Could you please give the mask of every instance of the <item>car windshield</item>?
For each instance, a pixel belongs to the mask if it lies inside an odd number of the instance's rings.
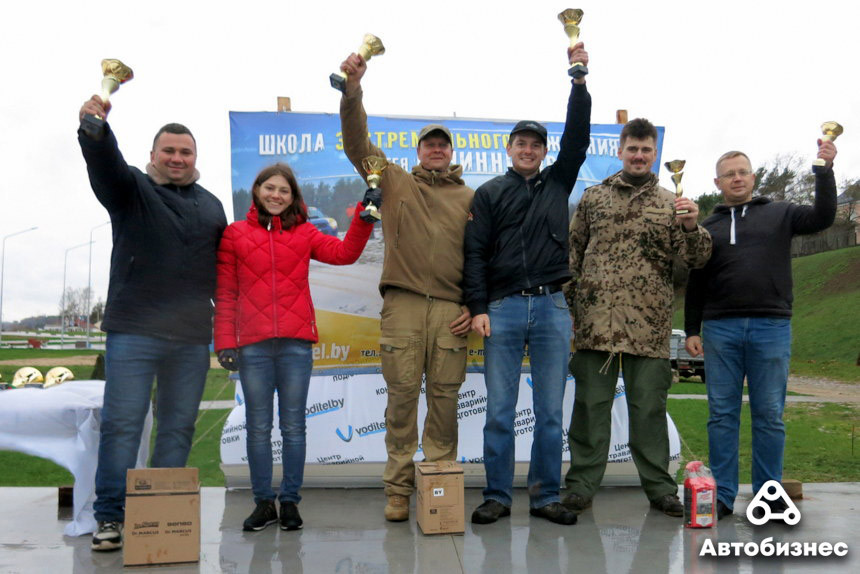
[[[308,207],[308,216],[311,218],[321,218],[325,217],[323,213],[318,209],[318,208],[310,206],[312,207]]]

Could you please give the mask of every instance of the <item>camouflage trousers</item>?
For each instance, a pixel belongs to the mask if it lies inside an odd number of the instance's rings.
[[[414,489],[414,456],[419,446],[417,420],[419,399],[424,378],[427,409],[421,443],[425,461],[452,460],[456,459],[458,438],[457,408],[459,388],[465,379],[466,359],[466,338],[452,335],[448,325],[462,313],[458,303],[430,298],[403,289],[388,288],[385,293],[381,317],[381,336],[380,340],[382,371],[387,386],[388,396],[385,418],[386,430],[385,440],[388,458],[383,477],[386,495],[411,495]]]

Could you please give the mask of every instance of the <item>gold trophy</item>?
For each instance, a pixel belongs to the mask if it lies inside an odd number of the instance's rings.
[[[833,141],[843,133],[843,127],[838,123],[833,121],[829,121],[821,124],[822,135],[821,139],[825,141]],[[814,172],[822,171],[826,164],[825,160],[817,157],[812,163]]]
[[[366,180],[370,188],[365,196],[367,201],[365,208],[360,214],[362,220],[369,223],[374,223],[381,220],[381,215],[378,209],[378,204],[381,204],[381,190],[378,190],[383,171],[388,167],[388,162],[384,157],[374,156],[370,156],[362,159],[362,166],[367,174]]]
[[[683,193],[683,188],[681,184],[681,180],[683,176],[682,170],[684,169],[685,164],[685,160],[673,160],[665,163],[665,167],[673,174],[672,179],[675,184],[676,192],[676,197],[682,197]],[[677,215],[683,215],[689,213],[689,210],[683,209],[676,212]]]
[[[121,84],[133,79],[133,73],[132,69],[125,65],[120,60],[114,59],[105,59],[101,62],[103,73],[101,100],[107,105],[111,94],[118,90]],[[90,114],[85,114],[81,122],[81,129],[91,138],[99,138],[103,133],[105,122],[103,118]]]
[[[564,30],[570,40],[570,47],[575,46],[579,41],[579,36],[580,30],[579,25],[584,13],[581,9],[567,9],[558,14],[558,18],[564,26]],[[568,74],[575,79],[581,78],[588,74],[588,68],[581,62],[571,62],[571,66],[568,71]]]
[[[381,40],[377,37],[371,34],[365,34],[362,44],[356,52],[363,57],[365,61],[369,61],[372,56],[376,56],[384,54],[385,50]],[[332,87],[344,93],[346,89],[347,74],[343,71],[339,71],[330,75],[330,82]]]

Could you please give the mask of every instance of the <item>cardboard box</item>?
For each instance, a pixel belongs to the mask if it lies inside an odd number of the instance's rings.
[[[124,566],[141,566],[161,564],[199,563],[200,549],[200,488],[197,468],[150,468],[146,469],[132,469],[128,471],[124,532]]]
[[[464,492],[464,479],[462,466],[452,461],[416,463],[417,517],[418,524],[424,534],[453,534],[464,533],[465,523]]]

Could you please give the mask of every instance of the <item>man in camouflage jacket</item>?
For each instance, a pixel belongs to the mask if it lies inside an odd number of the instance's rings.
[[[576,352],[570,364],[576,382],[574,408],[569,433],[571,464],[565,479],[569,492],[563,502],[571,511],[580,512],[589,507],[605,471],[610,441],[612,406],[619,369],[623,371],[629,415],[630,450],[644,489],[653,506],[672,516],[684,515],[674,479],[668,474],[669,448],[665,403],[672,378],[669,360],[669,346],[673,308],[673,257],[678,254],[692,269],[704,266],[711,254],[711,239],[706,230],[696,224],[698,208],[689,198],[675,198],[673,193],[659,186],[657,176],[650,171],[656,157],[656,128],[645,119],[634,119],[622,129],[619,153],[624,169],[585,191],[570,226],[570,258],[571,282],[565,286],[565,294],[573,311]]]

